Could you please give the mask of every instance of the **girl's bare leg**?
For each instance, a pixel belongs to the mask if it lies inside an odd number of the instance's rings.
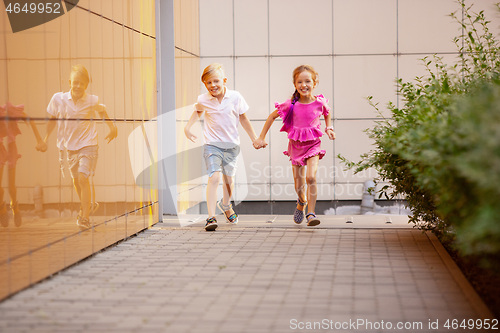
[[[80,203],[80,208],[78,214],[79,218],[83,217],[83,213],[82,198],[80,182],[79,178],[72,178],[73,183],[74,187],[79,199]]]
[[[2,203],[4,199],[4,191],[2,187],[3,175],[4,165],[0,165],[0,203]]]
[[[8,189],[12,204],[13,203],[17,203],[17,197],[16,178],[16,167],[14,166],[9,166],[8,169]]]
[[[306,177],[305,173],[307,167],[303,166],[292,165],[293,175],[294,178],[295,190],[298,196],[299,200],[303,203],[307,201],[306,192]],[[297,209],[299,210],[303,210],[305,205],[301,205],[297,204]]]
[[[89,178],[83,173],[79,173],[78,180],[80,191],[80,195],[82,215],[81,215],[83,219],[87,220],[89,219],[91,204],[91,192]]]
[[[8,185],[9,193],[11,200],[11,206],[15,223],[16,226],[20,226],[22,222],[22,219],[20,211],[18,206],[17,199],[16,176],[16,167],[15,165],[13,166],[9,166],[8,169],[8,180],[9,184]]]
[[[4,191],[1,185],[3,177],[3,172],[4,166],[0,164],[0,224],[5,227],[8,226],[8,222],[7,207],[5,203],[4,202]]]
[[[315,156],[307,159],[307,166],[306,179],[307,187],[308,209],[308,213],[314,213],[317,199],[317,182],[316,177],[318,166],[319,156]]]

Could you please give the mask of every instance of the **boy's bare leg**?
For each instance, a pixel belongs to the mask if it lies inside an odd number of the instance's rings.
[[[234,177],[223,175],[223,185],[224,183],[223,190],[223,196],[222,203],[224,206],[228,206],[230,204],[234,187]],[[226,215],[229,217],[233,214],[235,213],[232,207]]]
[[[315,156],[307,159],[307,168],[306,177],[307,187],[308,209],[308,213],[314,213],[317,199],[317,185],[316,176],[318,165],[319,160],[319,156]]]
[[[95,191],[94,180],[94,176],[91,176],[90,184],[91,196],[91,203],[90,214],[92,214],[93,215],[99,207],[99,203],[96,202],[95,197]]]
[[[210,178],[209,176],[207,187],[206,196],[207,204],[208,216],[211,217],[215,216],[216,205],[217,199],[217,190],[220,180],[220,172],[214,172]]]
[[[74,187],[79,199],[80,203],[82,202],[81,189],[80,182],[78,178],[74,178],[72,179]],[[81,204],[80,207],[78,215],[81,217],[83,214],[83,210]]]
[[[91,202],[91,196],[90,183],[88,177],[84,174],[79,172],[78,181],[80,189],[80,198],[82,213],[82,218],[87,220],[89,219]]]

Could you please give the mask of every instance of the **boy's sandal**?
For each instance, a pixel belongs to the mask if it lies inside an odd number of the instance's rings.
[[[215,231],[218,226],[217,221],[215,217],[210,217],[212,218],[207,218],[205,228],[206,231]]]
[[[294,216],[293,218],[295,223],[298,224],[302,223],[302,222],[304,218],[304,211],[306,208],[307,202],[301,202],[300,199],[297,199],[297,204],[301,206],[303,206],[303,210],[295,209]]]
[[[238,216],[235,212],[228,217],[226,213],[232,209],[232,204],[227,205],[227,206],[222,203],[222,201],[218,201],[217,204],[218,208],[222,211],[224,216],[225,216],[226,220],[227,223],[236,224],[238,223]]]
[[[306,215],[307,221],[307,226],[315,226],[320,224],[320,220],[318,219],[314,213],[309,213]]]

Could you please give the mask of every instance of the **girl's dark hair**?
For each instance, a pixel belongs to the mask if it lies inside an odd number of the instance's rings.
[[[293,110],[295,103],[299,100],[300,96],[299,92],[296,89],[292,96],[291,101],[291,105],[289,110],[286,114],[283,120],[284,123],[287,127],[292,125],[293,123]]]
[[[291,98],[291,105],[289,110],[283,119],[284,125],[288,126],[292,126],[293,122],[293,111],[295,103],[299,100],[300,96],[300,93],[299,93],[296,88]],[[301,72],[305,71],[309,71],[311,74],[313,80],[317,85],[318,81],[318,74],[311,65],[301,65],[294,69],[293,74],[293,82],[295,86],[295,82],[296,78]]]

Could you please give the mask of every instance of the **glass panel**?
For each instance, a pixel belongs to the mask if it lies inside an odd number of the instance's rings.
[[[202,84],[200,80],[201,74],[200,69],[198,24],[197,19],[199,15],[198,0],[175,0],[174,4],[175,44],[175,62],[176,116],[177,172],[177,190],[178,194],[177,209],[179,213],[184,213],[193,207],[197,209],[200,202],[204,200],[204,191],[202,178],[204,167],[202,160],[202,130],[199,121],[192,128],[198,137],[196,143],[189,141],[184,134],[184,127],[194,111],[193,104],[197,102],[197,97],[200,93],[200,88]],[[205,6],[204,0],[199,4]]]
[[[10,16],[0,23],[0,279],[0,300],[122,239],[150,226],[158,220],[157,189],[140,185],[132,169],[134,145],[142,144],[129,139],[130,134],[157,115],[156,97],[155,28],[154,0],[103,1],[81,1],[71,10],[48,22],[14,33],[10,25],[17,17]]]

